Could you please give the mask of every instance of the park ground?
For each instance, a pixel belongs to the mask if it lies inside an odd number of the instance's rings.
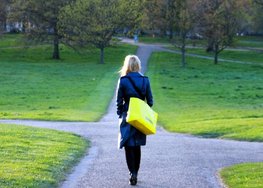
[[[188,66],[184,70],[180,65],[180,55],[166,52],[157,52],[152,55],[146,75],[150,77],[156,104],[154,108],[159,114],[161,125],[170,131],[185,133],[212,138],[222,138],[263,142],[263,105],[261,101],[263,97],[262,76],[263,69],[262,54],[258,49],[262,47],[258,40],[246,38],[238,43],[240,47],[244,48],[244,44],[249,44],[248,48],[258,48],[254,49],[243,49],[227,50],[222,53],[222,58],[243,61],[244,64],[231,63],[222,61],[217,65],[213,65],[212,60],[195,57],[187,57]],[[5,39],[1,39],[0,48],[1,64],[0,114],[0,119],[26,119],[72,121],[96,121],[102,117],[106,110],[109,102],[113,95],[118,76],[117,72],[121,65],[125,55],[135,53],[137,47],[124,44],[115,44],[106,50],[106,65],[98,64],[99,51],[92,48],[86,49],[78,53],[62,45],[62,60],[56,61],[50,59],[51,47],[44,45],[24,48],[16,39],[22,36],[10,35]],[[1,137],[0,141],[3,145],[4,159],[6,164],[24,160],[33,163],[24,167],[20,167],[21,162],[16,163],[18,171],[17,178],[10,180],[10,174],[15,172],[6,173],[2,185],[23,186],[27,182],[23,182],[18,178],[25,175],[19,173],[35,172],[36,168],[43,172],[50,171],[50,174],[46,173],[47,182],[40,182],[46,185],[57,185],[64,177],[57,178],[61,171],[65,172],[69,169],[64,169],[63,165],[70,163],[71,167],[83,153],[87,147],[88,143],[80,137],[66,133],[57,133],[46,130],[40,130],[1,124],[1,133],[11,133],[6,137]],[[262,163],[256,164],[244,164],[222,170],[222,176],[226,184],[232,187],[249,187],[252,183],[256,188],[263,185]],[[47,150],[46,156],[58,156],[62,162],[57,164],[35,160],[36,156],[32,158],[23,158],[28,153],[36,153],[35,149],[45,150],[39,146],[39,139],[33,136],[38,130],[41,140],[50,140],[40,144],[50,147],[51,153]],[[48,139],[51,134],[57,134],[56,138],[63,138],[67,136],[74,140],[68,143],[62,143],[56,140]],[[211,56],[200,49],[192,49],[188,52],[203,55]],[[72,154],[68,153],[76,142],[84,143],[75,149],[76,153]],[[61,151],[51,150],[55,143],[64,145]],[[32,185],[38,181],[37,177],[28,175]],[[29,141],[24,140],[18,135],[28,135]],[[38,168],[37,164],[47,165],[45,168]],[[16,152],[24,153],[17,158]],[[9,150],[11,145],[15,145],[14,149]],[[34,147],[32,143],[38,143]],[[70,159],[64,159],[71,155]],[[14,169],[12,165],[8,169]],[[26,167],[29,171],[23,171]],[[28,150],[29,145],[33,147]],[[2,170],[8,168],[3,166]]]

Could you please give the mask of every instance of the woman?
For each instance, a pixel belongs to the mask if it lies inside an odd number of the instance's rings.
[[[138,172],[140,166],[141,154],[141,146],[146,144],[146,136],[138,130],[126,122],[126,118],[129,104],[130,97],[136,97],[146,101],[150,107],[153,105],[153,100],[150,85],[148,78],[140,73],[141,69],[141,63],[138,57],[134,55],[128,55],[125,59],[123,66],[120,72],[121,77],[118,84],[117,95],[117,113],[120,119],[121,119],[120,124],[119,143],[119,148],[125,148],[125,152],[127,165],[130,172],[130,177],[129,181],[130,185],[136,185]]]

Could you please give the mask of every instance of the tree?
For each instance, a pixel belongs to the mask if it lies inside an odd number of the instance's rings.
[[[173,6],[176,7],[175,17],[174,24],[176,27],[177,34],[177,38],[175,42],[175,44],[181,51],[181,55],[182,59],[181,61],[182,67],[185,67],[186,65],[185,57],[186,47],[186,42],[187,36],[192,30],[197,17],[196,16],[195,4],[196,2],[195,1],[187,0],[175,0]]]
[[[153,37],[155,37],[155,34],[160,33],[165,33],[167,24],[166,21],[166,14],[167,4],[166,0],[145,0],[144,4],[142,5],[146,8],[144,8],[143,24],[143,28],[150,31],[151,32]]]
[[[1,33],[5,32],[6,28],[8,13],[8,7],[10,2],[8,1],[10,0],[0,0],[0,33]]]
[[[235,0],[214,0],[212,1],[208,0],[203,1],[204,11],[204,16],[203,14],[204,21],[202,26],[203,30],[203,34],[209,42],[209,46],[214,53],[214,63],[218,65],[218,57],[219,53],[223,51],[226,48],[233,43],[233,39],[238,29],[238,23],[237,19],[240,8]]]
[[[253,19],[252,17],[253,23],[253,29],[257,32],[255,33],[259,33],[263,34],[263,1],[259,0],[255,0],[254,2],[253,11],[254,9],[253,14]]]
[[[141,29],[143,16],[143,12],[144,8],[142,5],[144,4],[144,0],[119,0],[118,7],[118,16],[119,14],[118,23],[119,27],[128,29],[130,34],[138,33],[137,32]]]
[[[104,49],[110,45],[110,42],[117,29],[124,24],[126,24],[122,21],[131,16],[127,14],[125,18],[120,9],[120,0],[78,0],[73,4],[67,6],[62,10],[59,25],[61,33],[60,34],[67,39],[67,43],[77,46],[85,46],[91,44],[100,49],[100,63],[104,65]]]
[[[262,7],[263,7],[263,1],[261,0],[254,0],[254,2]]]
[[[240,0],[236,3],[238,3],[238,7],[242,8],[242,11],[239,11],[239,16],[237,18],[238,30],[237,34],[240,35],[238,34],[244,35],[242,34],[249,32],[247,31],[251,31],[251,29],[253,26],[252,15],[254,11],[253,9],[253,5],[252,1],[248,0]]]
[[[62,7],[71,3],[74,0],[13,0],[12,15],[13,19],[20,20],[24,23],[25,30],[27,30],[26,34],[29,40],[33,40],[39,42],[52,41],[53,45],[53,52],[52,59],[60,59],[59,45],[62,37],[59,33],[58,28],[59,14]]]
[[[169,38],[170,40],[173,39],[174,31],[176,26],[176,22],[178,17],[178,11],[176,6],[177,6],[176,0],[167,0],[166,7],[166,15],[165,19],[166,17],[167,28],[169,32]]]

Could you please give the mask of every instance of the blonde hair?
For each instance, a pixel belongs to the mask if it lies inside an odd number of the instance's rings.
[[[125,76],[130,72],[139,72],[141,69],[141,62],[139,58],[135,55],[127,55],[125,58],[124,63],[120,71],[119,70],[120,76]]]

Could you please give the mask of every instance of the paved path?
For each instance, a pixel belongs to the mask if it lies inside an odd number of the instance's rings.
[[[154,45],[147,45],[152,48],[154,48],[159,51],[164,51],[181,55],[181,52],[182,51],[178,50],[169,49],[167,45],[163,44],[152,44]],[[263,61],[260,63],[255,62],[251,62],[235,60],[220,58],[218,58],[218,61],[221,62],[233,63],[242,64],[254,65],[259,66],[263,66]],[[190,53],[186,53],[186,56],[195,57],[203,59],[206,59],[214,61],[214,57],[212,56],[201,55]],[[123,42],[135,45],[139,45],[148,46],[146,45],[148,44],[139,43],[135,44],[134,43],[132,39],[124,38],[125,39],[120,38]],[[246,49],[230,49],[233,50],[248,50]]]
[[[242,64],[255,65],[259,66],[263,66],[262,63],[250,62],[244,61],[234,60],[228,59],[218,58],[219,63],[222,62],[233,63]],[[186,56],[195,57],[203,59],[206,59],[214,61],[214,57],[202,55],[194,54],[190,53],[186,53]],[[176,50],[174,50],[163,48],[162,51],[166,51],[171,53],[180,54],[181,54],[181,52]]]
[[[263,143],[255,143],[234,141],[215,139],[206,139],[180,134],[169,133],[159,128],[156,135],[147,137],[147,146],[142,148],[142,155],[141,168],[139,174],[138,187],[145,188],[217,188],[222,187],[219,179],[217,176],[218,170],[223,167],[239,163],[250,162],[263,161]],[[109,106],[108,113],[102,118],[100,122],[93,123],[79,122],[53,122],[22,120],[1,120],[0,122],[11,123],[62,130],[75,133],[83,136],[91,140],[92,146],[86,155],[61,186],[63,188],[107,188],[116,187],[120,188],[131,187],[128,184],[128,172],[125,161],[124,150],[117,150],[118,119],[115,114],[114,98]],[[146,62],[152,51],[161,49],[153,45],[140,45],[137,53],[143,63],[143,70],[146,71]]]

